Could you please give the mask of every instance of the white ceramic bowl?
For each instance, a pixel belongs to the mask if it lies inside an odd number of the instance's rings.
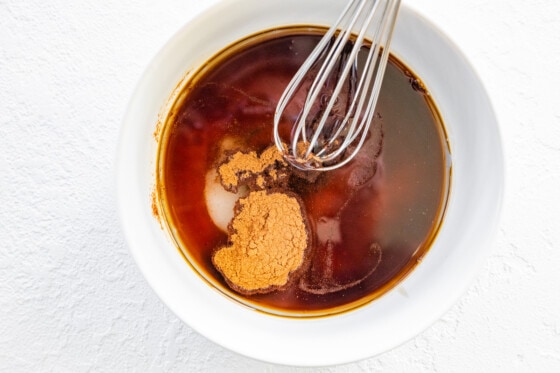
[[[450,198],[445,219],[435,242],[421,264],[397,287],[380,298],[353,311],[328,317],[305,319],[278,317],[253,310],[229,299],[202,280],[187,264],[152,213],[151,198],[155,180],[155,161],[157,145],[153,135],[160,115],[179,81],[224,47],[250,34],[277,26],[304,24],[327,25],[335,19],[345,0],[227,0],[219,3],[189,22],[167,43],[150,64],[136,88],[123,123],[118,154],[118,202],[123,228],[132,253],[146,279],[167,306],[182,320],[201,334],[224,347],[253,358],[281,364],[307,366],[339,364],[369,357],[386,351],[414,337],[438,319],[460,296],[472,280],[488,251],[498,222],[503,190],[503,158],[498,126],[488,97],[478,77],[457,47],[427,21],[406,7],[401,8],[392,46],[393,53],[416,73],[425,83],[441,113],[449,136],[453,167]]]

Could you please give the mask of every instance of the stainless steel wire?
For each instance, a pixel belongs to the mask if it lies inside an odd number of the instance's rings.
[[[390,44],[401,0],[350,0],[339,18],[326,33],[302,65],[286,88],[278,103],[274,118],[274,140],[277,146],[284,154],[287,160],[300,169],[326,171],[340,167],[347,163],[357,154],[364,142],[375,114],[375,109],[389,56]],[[286,109],[295,102],[303,89],[305,97],[297,116],[293,122],[289,141],[280,137],[280,128]]]

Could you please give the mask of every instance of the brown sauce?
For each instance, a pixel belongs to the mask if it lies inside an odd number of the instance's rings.
[[[348,175],[344,168],[322,174],[314,183],[292,177],[289,187],[300,196],[305,206],[310,224],[313,243],[311,258],[303,278],[284,290],[262,295],[242,296],[229,289],[210,259],[215,249],[227,243],[227,234],[218,228],[209,215],[204,195],[206,173],[215,167],[221,151],[219,145],[224,138],[233,138],[245,147],[259,152],[272,144],[272,121],[277,101],[286,85],[319,38],[320,29],[292,28],[255,36],[229,48],[211,60],[191,78],[171,110],[160,141],[158,191],[164,218],[185,258],[206,280],[226,294],[248,305],[272,312],[291,315],[319,315],[348,310],[379,297],[400,282],[416,265],[429,249],[442,221],[449,189],[450,157],[444,129],[434,104],[419,78],[394,57],[390,59],[377,108],[383,127],[383,142],[374,176],[358,188],[347,184]]]

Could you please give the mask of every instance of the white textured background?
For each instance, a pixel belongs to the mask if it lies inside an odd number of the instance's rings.
[[[507,189],[503,219],[495,245],[473,286],[445,316],[417,338],[381,356],[341,367],[309,369],[278,367],[248,359],[221,348],[191,330],[166,309],[155,296],[132,261],[117,221],[113,168],[121,118],[132,91],[144,68],[162,45],[189,18],[218,0],[113,1],[57,0],[0,0],[0,372],[162,372],[371,372],[547,372],[560,371],[560,4],[557,0],[404,0],[427,16],[460,45],[482,77],[493,100],[501,126],[507,162]]]

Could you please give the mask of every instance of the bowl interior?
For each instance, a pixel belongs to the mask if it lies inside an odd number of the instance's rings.
[[[358,360],[384,352],[415,336],[439,318],[459,297],[473,278],[488,250],[498,221],[503,187],[503,158],[498,128],[490,101],[478,77],[460,51],[434,26],[405,6],[401,7],[391,51],[423,80],[437,105],[446,127],[452,155],[452,187],[445,219],[435,242],[423,261],[399,286],[375,301],[354,311],[329,317],[308,319],[286,318],[261,313],[232,301],[206,283],[188,267],[157,219],[153,215],[152,204],[157,146],[154,136],[161,114],[176,91],[177,84],[219,50],[250,34],[277,27],[306,24],[327,25],[336,18],[345,0],[286,0],[280,1],[230,0],[221,2],[189,22],[166,44],[153,60],[142,77],[133,95],[122,127],[118,158],[117,182],[119,207],[123,229],[133,255],[146,279],[161,299],[177,316],[204,336],[229,349],[256,359],[283,364],[308,366],[338,364]]]

